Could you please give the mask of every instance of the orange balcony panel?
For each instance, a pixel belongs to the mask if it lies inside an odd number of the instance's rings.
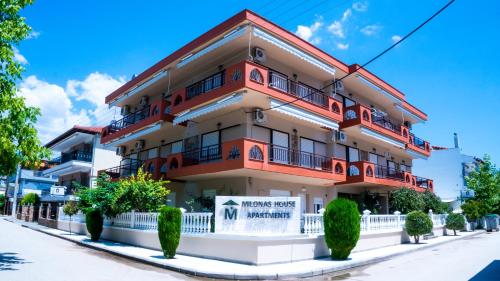
[[[421,154],[427,157],[429,157],[431,153],[430,146],[429,142],[420,140],[416,140],[418,139],[413,135],[411,133],[409,137],[409,141],[406,145],[406,148]]]
[[[168,102],[163,99],[150,103],[148,114],[147,117],[139,121],[124,127],[117,130],[113,130],[113,125],[109,125],[103,128],[101,135],[101,143],[107,143],[122,136],[126,135],[135,131],[139,130],[144,127],[162,120],[165,121],[172,122],[174,116],[166,112],[168,106]]]
[[[347,164],[348,174],[345,182],[341,182],[340,184],[368,183],[370,184],[389,186],[398,188],[404,186],[411,187],[411,181],[412,175],[408,172],[397,172],[393,175],[388,176],[387,173],[382,171],[385,167],[377,166],[371,162],[363,161],[356,162],[351,162]]]

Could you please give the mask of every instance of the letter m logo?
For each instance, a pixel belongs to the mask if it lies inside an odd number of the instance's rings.
[[[227,220],[236,220],[237,216],[237,209],[232,207],[230,208],[226,208],[224,214],[224,219]]]

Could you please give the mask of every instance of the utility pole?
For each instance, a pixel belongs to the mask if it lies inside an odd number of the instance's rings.
[[[14,192],[13,196],[12,213],[12,217],[15,218],[16,218],[17,200],[17,196],[19,189],[19,181],[21,170],[21,165],[19,162],[17,169],[15,181]]]

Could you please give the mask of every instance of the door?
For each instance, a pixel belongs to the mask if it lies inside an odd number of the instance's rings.
[[[348,161],[351,162],[355,162],[359,161],[359,152],[357,148],[349,147],[348,150],[348,157],[349,157]]]
[[[308,139],[302,138],[300,138],[300,149],[299,158],[298,156],[300,166],[312,168],[313,166],[314,145],[314,141]]]
[[[377,155],[373,153],[369,153],[369,160],[368,158],[369,162],[370,162],[376,165],[378,164],[378,155]]]
[[[279,163],[288,164],[290,159],[289,144],[289,134],[278,131],[273,130],[272,133],[272,151],[271,151],[273,161]]]
[[[324,203],[323,198],[319,197],[314,197],[313,200],[313,213],[317,214],[321,208],[322,209],[324,207]]]
[[[220,132],[218,131],[214,131],[216,132],[213,132],[202,135],[201,149],[200,154],[200,161],[208,161],[218,159],[221,153],[220,148]]]
[[[387,171],[387,175],[392,176],[394,176],[396,173],[396,163],[392,161],[387,160],[389,161],[387,161],[388,166]]]
[[[303,193],[299,193],[297,194],[300,199],[301,209],[300,208],[301,214],[303,214],[307,212],[307,195]],[[302,215],[301,217],[303,217]]]

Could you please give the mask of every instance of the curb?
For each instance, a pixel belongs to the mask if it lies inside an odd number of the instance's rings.
[[[56,234],[48,232],[41,228],[26,224],[21,221],[15,221],[10,219],[4,218],[4,220],[21,225],[23,227],[71,242],[83,247],[89,248],[145,264],[177,272],[194,276],[220,279],[239,280],[260,280],[264,279],[273,280],[279,280],[293,278],[305,278],[323,275],[335,272],[339,272],[358,267],[361,267],[385,261],[398,256],[430,248],[452,242],[461,240],[465,238],[472,237],[485,233],[485,231],[477,231],[469,235],[460,237],[453,240],[447,240],[438,242],[434,244],[429,244],[402,252],[395,253],[356,262],[349,264],[333,266],[315,271],[310,271],[298,272],[287,274],[267,274],[263,275],[253,274],[239,274],[235,273],[231,274],[203,272],[178,267],[148,260],[144,258],[115,251],[88,242],[78,241]]]

